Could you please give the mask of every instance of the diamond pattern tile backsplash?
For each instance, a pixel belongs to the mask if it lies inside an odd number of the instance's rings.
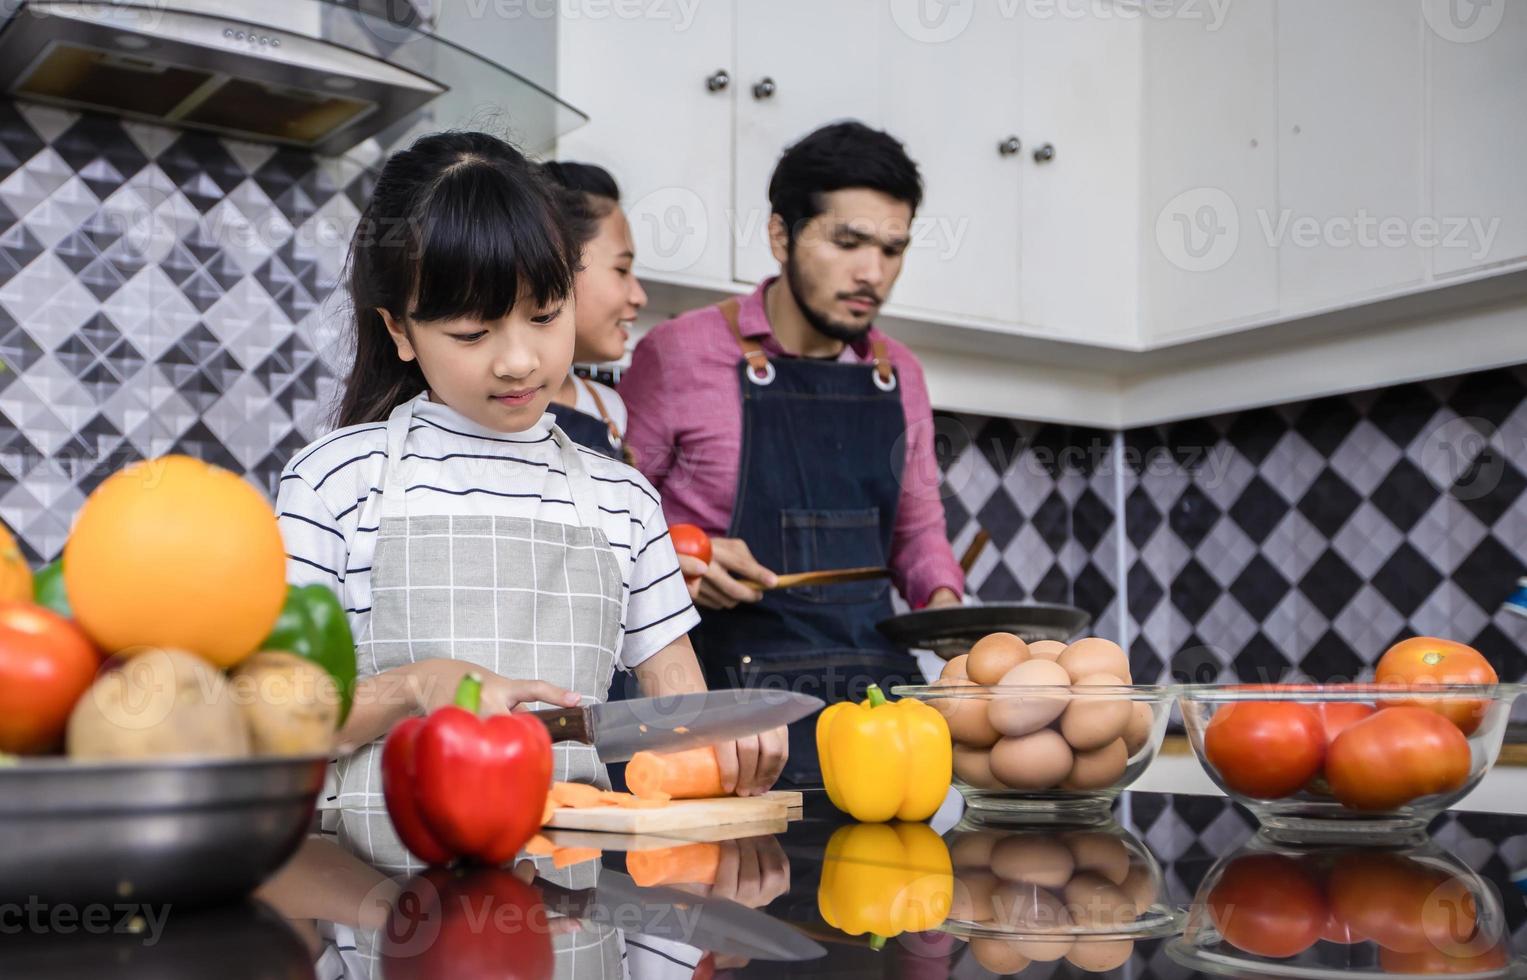
[[[1066,601],[1092,613],[1096,631],[1128,645],[1136,679],[1273,679],[1296,672],[1331,678],[1355,676],[1397,637],[1415,632],[1442,634],[1478,644],[1511,680],[1524,677],[1527,620],[1496,612],[1524,568],[1527,540],[1527,368],[1520,367],[1121,433],[968,415],[940,414],[935,422],[950,536],[960,554],[983,527],[993,539],[971,570],[970,589],[983,600]],[[270,493],[286,459],[323,429],[337,365],[335,285],[372,176],[359,164],[96,116],[0,101],[0,391],[0,515],[34,563],[56,557],[84,496],[111,472],[141,457],[183,451],[239,472]]]

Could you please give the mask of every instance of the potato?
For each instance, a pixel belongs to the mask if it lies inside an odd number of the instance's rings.
[[[84,760],[129,760],[168,757],[245,757],[251,754],[249,732],[223,674],[197,656],[180,650],[147,648],[120,659],[105,670],[75,706],[67,726],[66,743],[69,756]]]
[[[254,753],[261,756],[322,754],[330,751],[339,722],[341,700],[335,680],[317,664],[290,653],[265,651],[246,658],[230,676],[234,696],[248,726]]]

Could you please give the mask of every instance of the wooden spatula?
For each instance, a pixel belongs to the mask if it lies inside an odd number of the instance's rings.
[[[737,579],[742,585],[761,591],[767,591],[802,586],[835,584],[891,577],[890,569],[883,567],[859,567],[854,568],[794,573],[779,575],[775,585],[771,587],[746,579]]]

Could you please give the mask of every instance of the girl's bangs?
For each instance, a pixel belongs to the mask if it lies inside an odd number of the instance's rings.
[[[464,162],[443,175],[432,192],[424,197],[409,236],[418,257],[410,318],[422,322],[462,319],[491,321],[505,317],[517,302],[528,301],[540,310],[571,294],[577,265],[576,246],[570,246],[562,220],[547,196],[483,159]]]

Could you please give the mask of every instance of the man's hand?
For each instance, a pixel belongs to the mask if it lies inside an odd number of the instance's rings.
[[[776,574],[758,563],[745,542],[740,539],[726,538],[712,538],[712,559],[703,576],[690,590],[697,605],[712,609],[730,609],[744,602],[753,603],[761,600],[762,593],[737,581],[740,577],[771,587],[776,581]]]

